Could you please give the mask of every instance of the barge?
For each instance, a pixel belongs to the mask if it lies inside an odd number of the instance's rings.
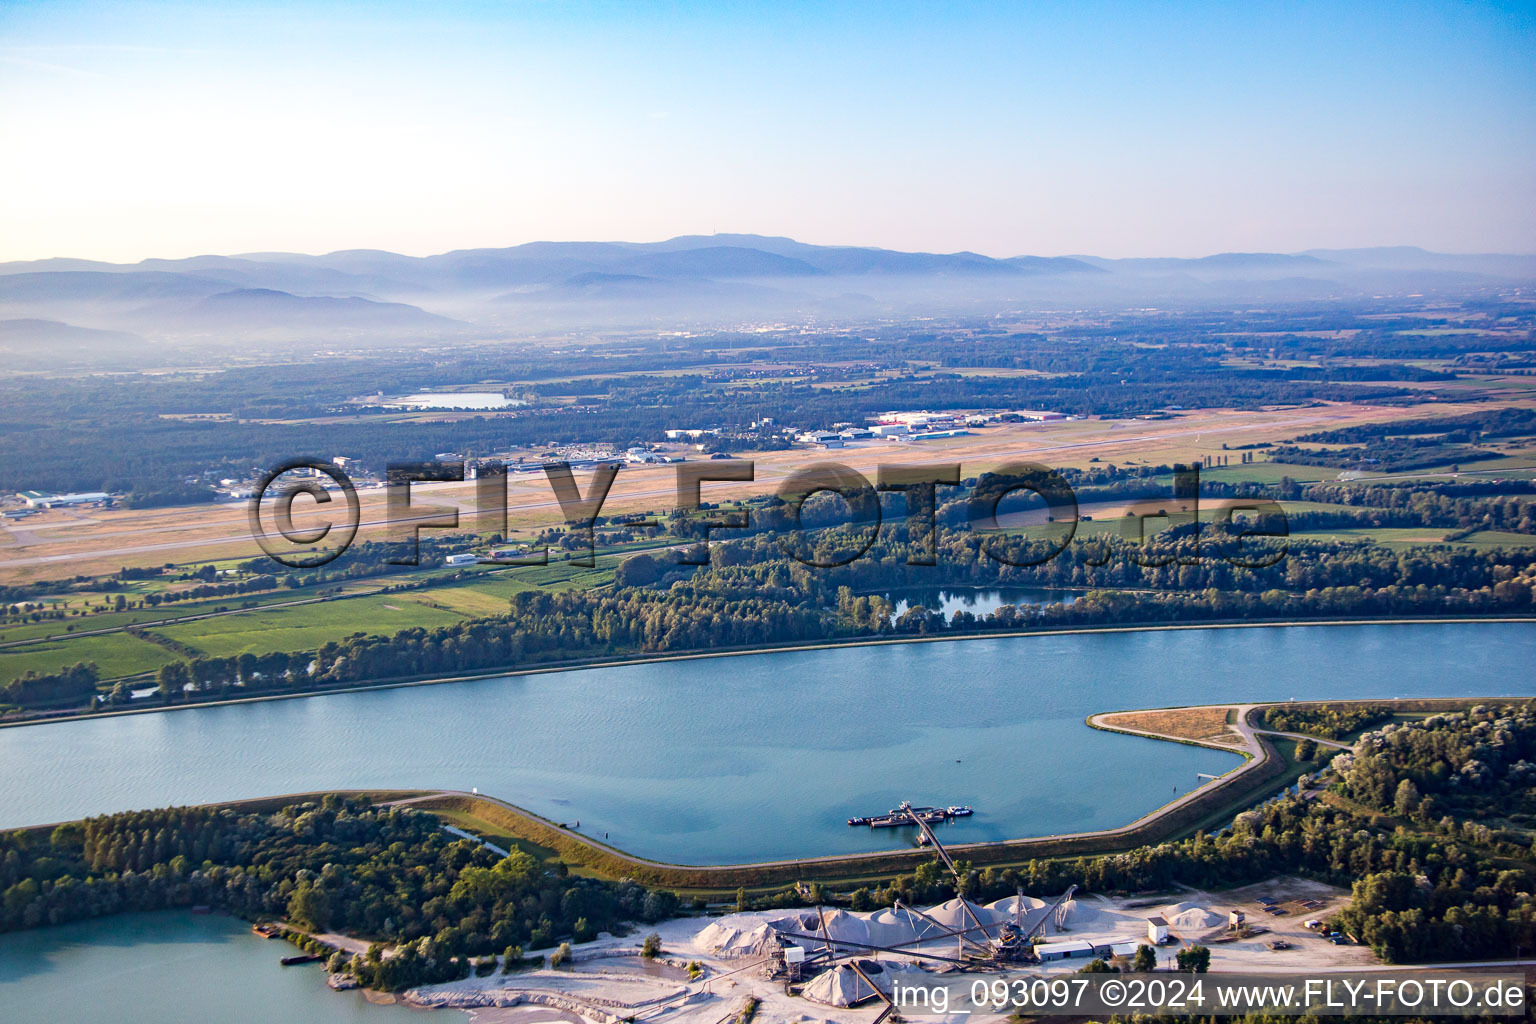
[[[888,828],[914,825],[911,815],[900,807],[881,815],[865,816],[849,818],[846,823],[850,826],[867,826],[871,828]],[[971,816],[975,812],[970,805],[952,805],[947,807],[911,807],[911,814],[915,814],[925,823],[930,825],[943,823],[952,819]]]

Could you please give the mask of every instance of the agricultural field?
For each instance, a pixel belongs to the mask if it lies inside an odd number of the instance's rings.
[[[72,632],[111,630],[132,626],[147,626],[155,623],[214,613],[220,608],[230,610],[316,600],[321,589],[329,591],[337,585],[330,584],[323,588],[287,589],[167,604],[156,607],[141,607],[123,611],[104,611],[63,619],[44,619],[39,622],[16,622],[0,624],[0,644],[45,637],[67,639]],[[128,597],[138,599],[145,591],[125,591]],[[78,605],[78,598],[68,601],[70,608]]]
[[[1314,531],[1293,532],[1291,536],[1296,539],[1335,540],[1355,540],[1379,544],[1389,547],[1407,547],[1417,545],[1445,543],[1482,550],[1497,548],[1536,548],[1536,536],[1502,531],[1481,531],[1454,541],[1444,539],[1450,531],[1442,527],[1352,527]]]
[[[100,636],[78,637],[27,645],[0,651],[0,684],[32,671],[47,674],[80,662],[95,662],[103,679],[129,676],[158,669],[162,665],[178,660],[179,655],[163,647],[125,632],[119,632]]]
[[[598,586],[611,582],[620,555],[599,555],[591,569],[561,563],[487,571],[420,589],[346,598],[291,608],[243,611],[208,619],[153,628],[154,634],[214,657],[314,648],[330,640],[360,632],[387,636],[411,627],[429,628],[504,612],[510,596],[521,591],[542,590],[551,591]]]
[[[357,632],[388,635],[413,626],[428,627],[503,613],[512,594],[525,591],[555,591],[608,585],[624,553],[602,553],[591,569],[557,561],[549,565],[477,570],[466,577],[462,570],[434,569],[403,576],[373,577],[309,587],[94,614],[62,620],[14,623],[0,628],[0,685],[29,671],[50,672],[81,661],[96,661],[105,679],[151,671],[179,656],[171,648],[151,642],[157,636],[210,656],[302,649]],[[149,590],[153,583],[139,582],[122,591],[135,599]],[[407,581],[426,586],[385,594],[378,590]],[[132,626],[147,630],[148,642],[121,630]],[[190,622],[174,621],[200,615],[210,616]],[[99,635],[81,635],[98,630],[110,630]],[[18,643],[47,637],[46,642]]]
[[[1202,468],[1200,474],[1202,481],[1207,480],[1234,483],[1247,481],[1264,484],[1278,484],[1286,477],[1303,484],[1334,480],[1340,471],[1329,467],[1291,464],[1280,462],[1256,462],[1244,465],[1235,463],[1224,467]],[[1239,456],[1238,452],[1223,453],[1234,457]]]
[[[245,653],[267,653],[318,648],[327,641],[357,633],[390,635],[410,627],[430,628],[459,622],[468,616],[434,602],[430,591],[353,598],[288,609],[261,610],[156,628],[151,632],[208,656],[229,657]]]

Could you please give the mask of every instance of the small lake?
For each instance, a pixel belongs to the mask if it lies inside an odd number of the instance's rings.
[[[1069,604],[1081,597],[1077,591],[1029,588],[906,588],[901,590],[886,592],[882,596],[894,605],[891,618],[893,622],[910,609],[921,606],[931,611],[939,611],[946,622],[951,622],[957,612],[966,611],[980,619],[988,616],[1004,605],[1022,605]]]
[[[1536,695],[1536,623],[1468,623],[1138,631],[883,645],[641,664],[150,714],[0,729],[0,828],[64,820],[113,811],[334,788],[451,788],[495,795],[639,855],[680,863],[721,863],[898,848],[911,844],[910,830],[850,828],[846,818],[886,811],[905,799],[919,805],[972,804],[977,815],[945,826],[944,837],[959,842],[1046,835],[1123,825],[1198,785],[1197,773],[1222,773],[1240,763],[1233,753],[1091,730],[1083,722],[1093,712],[1211,702],[1395,696]]]
[[[428,410],[490,410],[522,406],[526,404],[525,400],[510,398],[498,392],[442,392],[438,393],[420,393],[384,400],[381,404],[392,407]]]
[[[8,1024],[65,1024],[107,1020],[121,1024],[219,1024],[275,1021],[294,1024],[462,1024],[470,1018],[461,1011],[424,1011],[371,1004],[358,992],[334,993],[325,986],[325,972],[317,964],[284,968],[277,961],[295,950],[289,943],[255,937],[245,922],[229,917],[170,911],[123,915],[0,936],[0,1018]]]

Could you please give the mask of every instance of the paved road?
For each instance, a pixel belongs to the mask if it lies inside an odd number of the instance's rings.
[[[481,845],[500,856],[505,857],[510,856],[510,852],[503,848],[469,832],[451,825],[444,825],[442,829],[462,839],[468,839]]]
[[[1288,738],[1293,740],[1310,739],[1319,745],[1346,751],[1352,750],[1354,746],[1350,744],[1300,733],[1256,729],[1252,731],[1258,734]]]

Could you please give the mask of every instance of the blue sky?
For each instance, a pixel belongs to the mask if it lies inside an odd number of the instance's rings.
[[[1218,251],[1412,243],[1449,251],[1533,251],[1536,224],[1536,6],[1481,4],[610,4],[535,2],[478,5],[29,3],[3,0],[0,24],[0,260],[65,255],[122,260],[212,252],[373,247],[416,253],[553,238],[652,239],[693,232],[757,231],[817,242],[992,254],[1198,255]]]

